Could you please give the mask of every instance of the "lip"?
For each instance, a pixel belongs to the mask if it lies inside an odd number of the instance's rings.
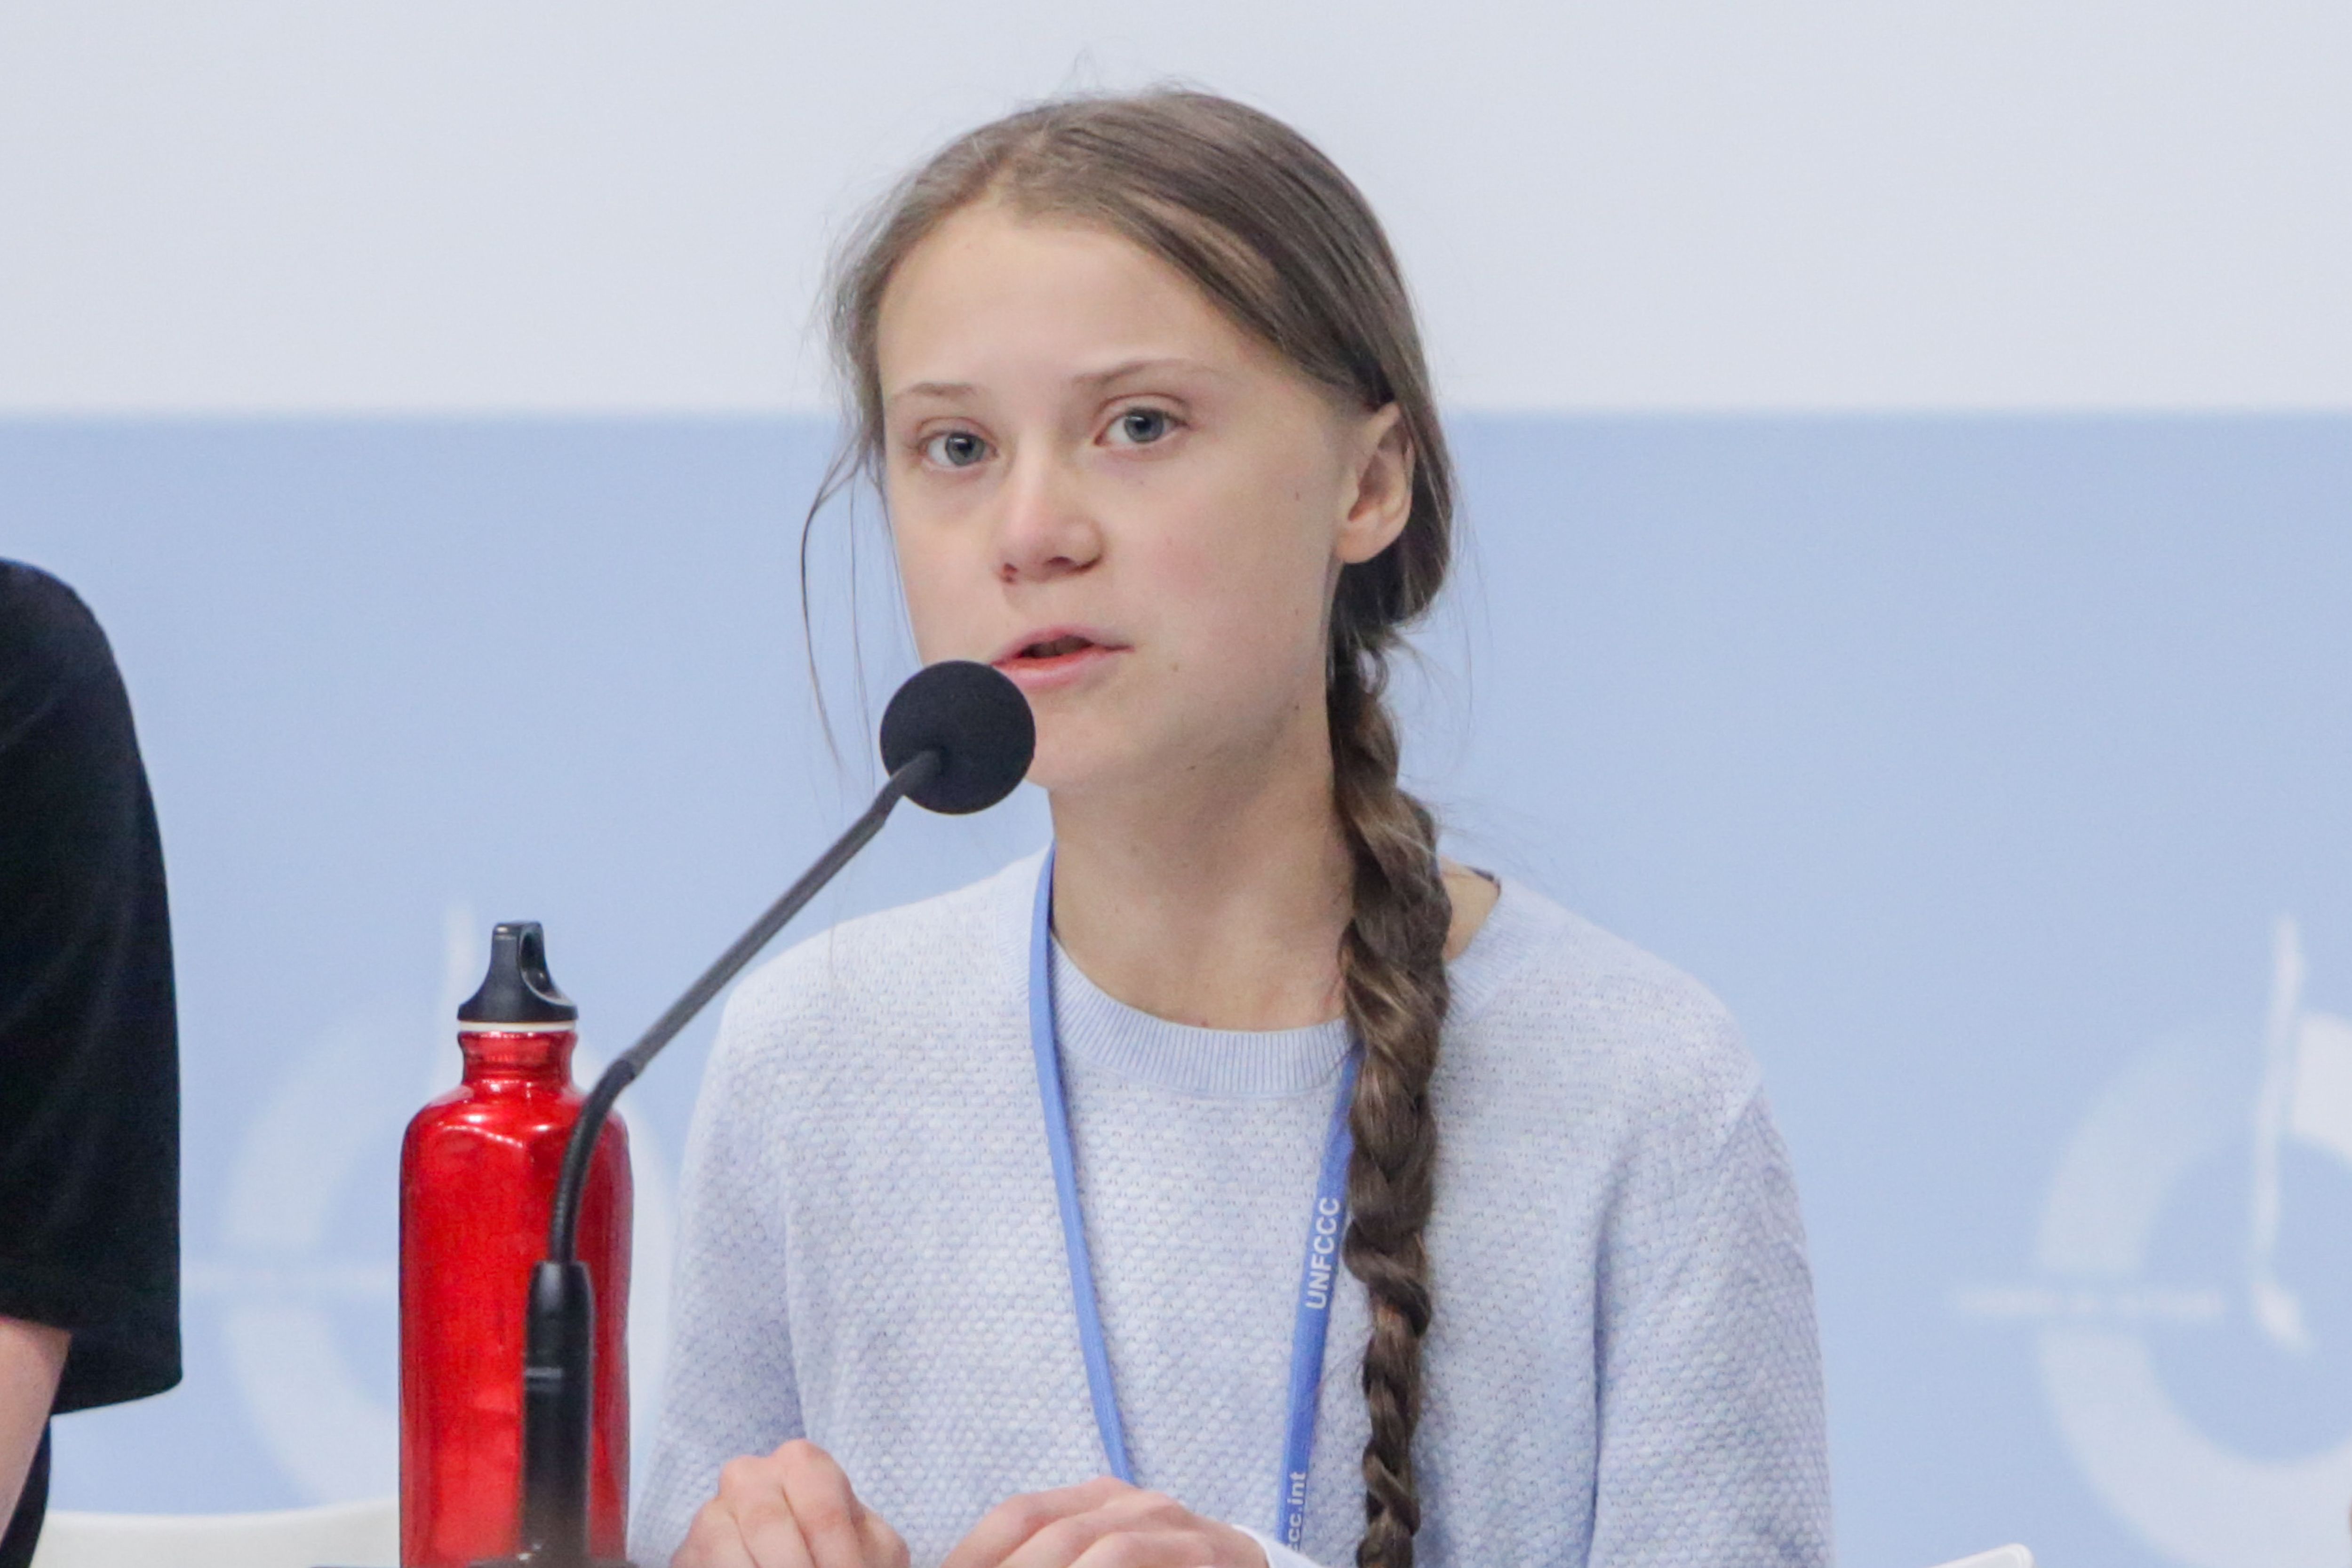
[[[1129,650],[1129,645],[1101,629],[1079,625],[1055,625],[1030,630],[1009,641],[992,657],[991,664],[1027,693],[1040,693],[1068,686],[1091,676],[1108,664],[1114,656]],[[1080,639],[1084,644],[1075,650],[1045,657],[1024,656],[1024,650],[1064,639]]]

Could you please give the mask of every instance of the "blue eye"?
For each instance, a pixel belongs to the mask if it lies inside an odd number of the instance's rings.
[[[1164,437],[1173,422],[1165,411],[1150,408],[1138,408],[1127,412],[1120,415],[1117,423],[1118,428],[1128,440],[1138,444],[1150,444]]]
[[[982,461],[987,454],[986,443],[977,435],[966,431],[951,431],[932,436],[924,443],[926,452],[933,460],[950,467],[966,467]]]

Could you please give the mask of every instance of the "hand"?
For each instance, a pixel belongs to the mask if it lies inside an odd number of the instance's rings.
[[[993,1509],[949,1555],[941,1568],[1267,1568],[1267,1556],[1254,1539],[1231,1526],[1193,1514],[1167,1495],[1137,1489],[1108,1476],[1076,1486],[1015,1497]]]
[[[718,1495],[698,1512],[685,1542],[671,1560],[671,1568],[908,1568],[908,1551],[894,1528],[858,1501],[841,1466],[815,1444],[794,1438],[767,1456],[738,1458],[722,1467]]]

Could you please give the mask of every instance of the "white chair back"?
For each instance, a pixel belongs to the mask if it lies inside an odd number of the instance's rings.
[[[206,1515],[150,1515],[55,1511],[47,1516],[31,1568],[395,1568],[399,1556],[397,1499],[385,1498],[271,1512]]]
[[[1939,1568],[2034,1568],[2034,1560],[2030,1551],[2021,1544],[2011,1544],[1944,1564]]]

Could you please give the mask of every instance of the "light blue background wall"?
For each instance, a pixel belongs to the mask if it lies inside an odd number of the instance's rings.
[[[1411,760],[1475,858],[1529,881],[1704,977],[1745,1021],[1797,1163],[1812,1239],[1828,1369],[1843,1561],[1902,1568],[2021,1537],[2050,1564],[2342,1561],[2352,1420],[2352,1168],[2290,1138],[2276,1270],[2302,1298],[2315,1348],[2298,1356],[2256,1332],[2247,1310],[2250,1170],[2277,917],[2294,916],[2309,965],[2302,1012],[2352,1013],[2352,418],[1486,418],[1457,423],[1475,555],[1454,618],[1433,630]],[[163,821],[183,994],[188,1382],[161,1399],[59,1423],[60,1506],[210,1511],[390,1490],[394,1163],[399,1124],[451,1061],[440,1024],[492,918],[540,917],[593,1045],[621,1046],[842,822],[866,774],[835,768],[814,730],[800,647],[792,542],[825,435],[813,421],[0,423],[0,549],[71,580],[108,623],[131,686]],[[2179,1426],[2230,1460],[2173,1500],[2244,1549],[2200,1558],[2132,1487],[2163,1455],[2058,1401],[2069,1338],[2144,1360]],[[2101,1192],[2131,1185],[2080,1131],[2103,1102],[2124,1145],[2186,1149],[2138,1267],[2089,1280],[2043,1232],[2066,1150]],[[835,915],[954,884],[1037,842],[1044,818],[1027,796],[972,822],[902,817],[831,901]],[[639,1178],[657,1200],[683,1134],[707,1025],[626,1103],[656,1156]],[[2134,1118],[2128,1086],[2194,1058],[2211,1127]],[[841,517],[828,519],[817,587],[827,668],[845,679]],[[309,1365],[338,1423],[317,1430],[262,1364],[270,1347]],[[898,673],[877,611],[865,618],[881,691]],[[271,1165],[331,1175],[289,1194]]]

